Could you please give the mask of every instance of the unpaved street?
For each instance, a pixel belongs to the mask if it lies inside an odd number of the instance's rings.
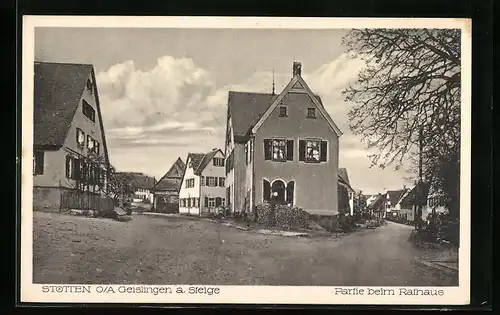
[[[68,284],[178,284],[287,285],[378,286],[431,286],[458,285],[457,275],[427,266],[416,261],[436,259],[441,254],[422,248],[417,248],[407,240],[412,227],[391,223],[375,230],[363,231],[337,238],[316,237],[310,238],[271,236],[236,229],[205,221],[179,217],[150,217],[143,215],[134,215],[132,221],[125,222],[34,212],[34,283]]]

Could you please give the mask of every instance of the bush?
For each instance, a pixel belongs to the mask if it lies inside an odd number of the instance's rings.
[[[275,214],[275,218],[276,224],[279,228],[284,229],[304,229],[308,228],[309,224],[309,214],[301,208],[288,206],[283,205],[276,208]]]
[[[352,217],[351,216],[339,215],[339,229],[344,232],[350,232],[354,227],[354,222]]]
[[[262,224],[266,226],[274,226],[276,225],[276,221],[274,208],[271,204],[267,203],[262,203],[264,204],[260,204],[256,205],[256,207],[257,223]]]

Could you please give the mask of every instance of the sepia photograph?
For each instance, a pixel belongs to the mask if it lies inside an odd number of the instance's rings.
[[[469,78],[470,30],[466,20],[405,22],[358,20],[310,22],[295,18],[243,19],[204,18],[173,22],[167,18],[127,24],[127,18],[98,18],[49,17],[31,20],[23,35],[23,152],[23,188],[22,225],[24,294],[31,301],[73,301],[166,302],[240,303],[247,302],[348,304],[468,302],[469,218],[470,101]]]

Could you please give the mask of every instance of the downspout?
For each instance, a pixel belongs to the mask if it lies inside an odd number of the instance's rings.
[[[197,176],[199,177],[199,195],[198,202],[199,212],[199,216],[201,216],[202,208],[202,204],[201,206],[202,199],[204,202],[204,198],[202,198],[201,180],[202,176],[201,175]]]

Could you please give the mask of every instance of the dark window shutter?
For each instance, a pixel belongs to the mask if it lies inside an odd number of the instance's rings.
[[[270,201],[271,194],[271,189],[269,181],[268,181],[264,179],[263,182],[263,195],[264,201]]]
[[[205,184],[205,178],[206,177],[202,176],[200,178],[200,186],[204,186]]]
[[[81,173],[80,164],[80,160],[78,159],[74,159],[73,162],[73,179],[80,179]]]
[[[39,151],[37,152],[36,153],[36,166],[37,168],[36,173],[39,174],[43,174],[44,168],[44,151]]]
[[[299,161],[305,161],[305,151],[306,141],[304,140],[299,140]]]
[[[207,197],[205,197],[204,206],[207,207],[208,207],[208,205],[209,201],[208,203],[209,198]]]
[[[264,139],[264,154],[265,160],[271,160],[272,154],[272,144],[271,139]]]
[[[322,141],[321,144],[321,160],[322,162],[326,162],[327,160],[327,156],[328,150],[327,141]]]
[[[70,175],[71,159],[71,158],[68,154],[66,157],[66,177],[69,178],[70,178],[71,173]]]
[[[294,181],[290,181],[287,185],[286,190],[287,198],[286,203],[289,204],[293,204],[294,196]]]
[[[218,207],[222,205],[222,198],[220,197],[216,197],[215,202],[215,206]]]
[[[219,177],[219,187],[224,187],[223,180],[224,178],[223,177]]]
[[[289,161],[293,161],[294,151],[294,141],[292,140],[287,140],[287,160]]]

